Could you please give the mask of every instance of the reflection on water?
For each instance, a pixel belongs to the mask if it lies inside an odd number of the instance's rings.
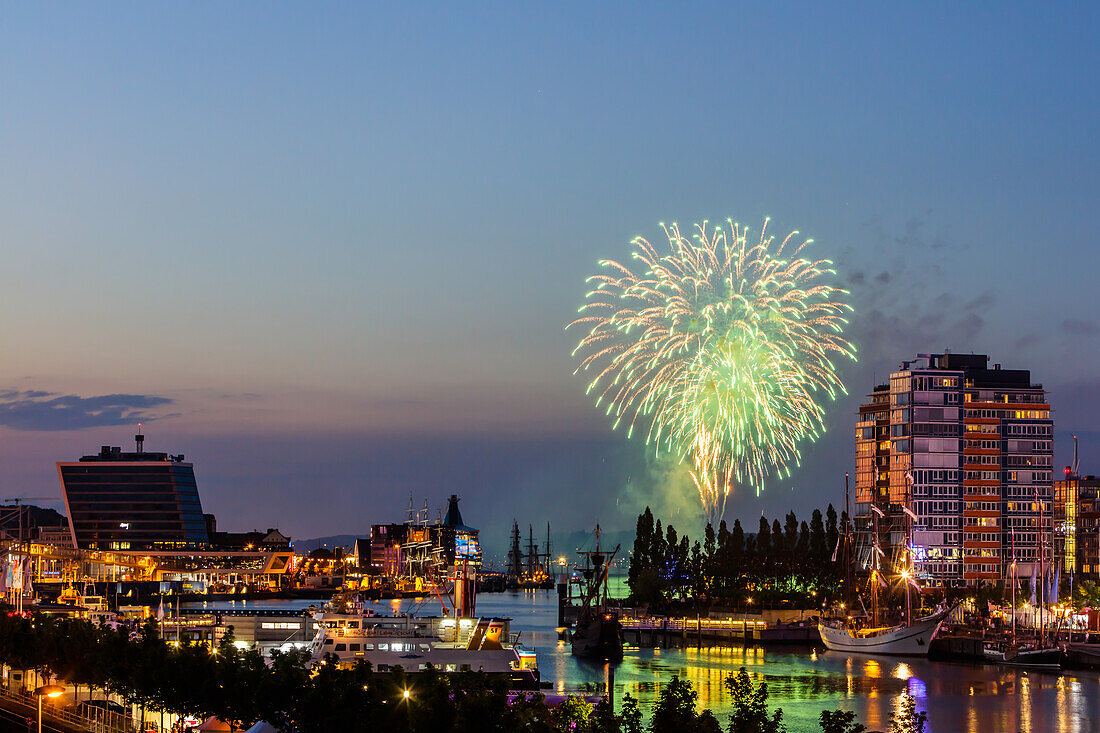
[[[1100,730],[1100,675],[1084,672],[1063,675],[1027,672],[986,665],[933,663],[926,660],[843,655],[819,649],[710,648],[706,649],[630,649],[614,674],[616,699],[628,692],[648,707],[674,673],[691,681],[699,694],[700,705],[711,708],[723,722],[730,703],[722,683],[726,675],[744,666],[756,680],[768,683],[771,705],[781,707],[791,732],[820,730],[816,720],[822,709],[856,710],[861,722],[873,730],[888,730],[891,711],[900,693],[908,691],[929,714],[928,733],[1020,731],[1051,731],[1071,733]],[[575,659],[556,633],[556,598],[551,590],[479,595],[477,605],[479,614],[512,617],[514,632],[521,632],[521,641],[535,649],[542,674],[558,690],[577,689],[586,683],[606,685],[608,665]],[[438,602],[377,603],[378,612],[390,613],[397,609],[426,614],[438,612]],[[304,603],[289,600],[217,605],[268,608]]]

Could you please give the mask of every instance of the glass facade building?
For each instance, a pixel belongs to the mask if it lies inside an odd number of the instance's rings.
[[[83,457],[77,462],[61,462],[57,464],[65,504],[75,545],[82,549],[126,550],[147,549],[200,549],[210,545],[192,464],[183,462],[183,456],[141,452],[139,443],[138,453],[124,453],[117,447],[104,446],[98,455]]]

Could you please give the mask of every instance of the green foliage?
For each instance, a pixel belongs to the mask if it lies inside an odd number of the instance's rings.
[[[702,539],[695,541],[654,519],[649,507],[638,517],[634,547],[630,560],[628,582],[634,602],[661,607],[677,599],[699,605],[725,601],[727,605],[740,605],[748,594],[765,602],[783,599],[820,604],[839,592],[840,582],[839,566],[831,559],[837,537],[837,514],[831,505],[827,508],[828,526],[820,511],[814,511],[811,522],[799,521],[792,511],[785,516],[785,524],[762,517],[756,532],[747,537],[739,521],[735,521],[731,531],[723,521],[716,530],[711,524],[705,526]]]
[[[476,673],[442,675],[432,668],[407,677],[400,668],[376,674],[366,662],[341,668],[332,656],[314,666],[307,651],[273,652],[268,664],[254,648],[239,649],[230,630],[214,651],[202,645],[166,645],[153,622],[138,630],[100,628],[82,620],[0,613],[0,661],[20,670],[38,669],[45,675],[119,695],[144,709],[200,718],[217,716],[241,731],[260,719],[295,733],[326,733],[345,730],[385,730],[397,733],[644,733],[719,733],[723,727],[709,710],[696,713],[698,695],[689,682],[674,676],[655,701],[648,729],[644,728],[638,700],[626,693],[618,716],[606,700],[595,706],[573,696],[551,708],[541,693],[533,692],[510,699],[507,682]],[[730,733],[781,733],[782,710],[767,710],[767,685],[754,686],[744,669],[726,679],[735,707],[729,726]],[[853,733],[863,731],[839,711],[822,715],[823,730]],[[712,550],[700,550],[700,559],[710,555],[717,567],[723,560],[718,548],[737,534],[720,527]],[[925,714],[911,711],[902,726],[904,733],[921,733]],[[674,532],[660,535],[662,543],[675,536]],[[685,546],[684,537],[675,546]]]
[[[628,693],[623,697],[622,712],[620,718],[622,733],[642,733],[643,730],[641,722],[642,715],[637,700]]]
[[[821,729],[823,733],[863,733],[867,730],[865,725],[856,722],[856,714],[851,711],[846,711],[840,710],[830,711],[826,710],[821,712],[819,718]]]
[[[733,709],[731,713],[729,728],[730,733],[783,733],[786,729],[782,722],[782,708],[778,708],[769,716],[767,683],[762,682],[756,686],[743,666],[736,674],[730,673],[723,683],[731,696]]]
[[[606,698],[595,705],[589,718],[589,733],[623,733],[623,720],[614,714],[612,707]],[[624,717],[626,711],[624,701]]]
[[[1095,581],[1087,580],[1081,580],[1075,587],[1073,592],[1072,601],[1075,608],[1080,609],[1086,607],[1100,607],[1100,586]]]
[[[698,696],[690,682],[680,679],[679,675],[674,675],[668,684],[663,687],[654,706],[649,728],[650,733],[712,733],[717,722],[709,710],[700,715],[695,712]]]

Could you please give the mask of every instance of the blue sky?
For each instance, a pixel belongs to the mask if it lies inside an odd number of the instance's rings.
[[[1100,444],[1095,226],[1100,168],[1095,5],[819,4],[557,4],[439,5],[130,3],[6,6],[0,23],[0,471],[10,494],[56,494],[54,462],[131,440],[133,422],[144,417],[149,447],[193,457],[205,506],[230,527],[277,524],[298,537],[355,530],[397,517],[412,493],[437,505],[457,491],[470,521],[495,532],[515,517],[580,528],[597,516],[609,526],[628,526],[639,506],[651,500],[690,523],[691,493],[608,427],[571,373],[573,336],[564,333],[597,258],[625,256],[631,236],[659,236],[658,221],[737,220],[812,235],[815,255],[836,259],[857,310],[850,330],[861,360],[844,373],[853,396],[829,409],[830,432],[792,478],[731,502],[729,516],[804,512],[842,494],[842,473],[852,465],[851,423],[858,396],[910,354],[944,349],[986,352],[1006,367],[1027,367],[1052,390],[1063,462],[1068,431],[1082,434],[1083,471]]]

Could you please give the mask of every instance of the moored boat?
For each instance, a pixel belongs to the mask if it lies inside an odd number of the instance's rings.
[[[986,643],[983,648],[983,655],[987,661],[1010,666],[1053,671],[1060,670],[1062,666],[1064,653],[1060,647],[1044,645],[1010,644],[1003,645],[992,643]]]
[[[586,558],[586,565],[581,571],[584,587],[584,596],[571,635],[571,652],[574,656],[610,662],[618,662],[623,660],[622,626],[617,613],[609,605],[607,595],[607,575],[610,564],[619,550],[618,546],[610,553],[600,551],[599,540],[600,529],[598,524],[596,530],[596,551],[582,553]]]
[[[539,675],[534,652],[523,648],[509,632],[509,619],[497,618],[408,617],[319,611],[313,615],[317,623],[317,634],[308,647],[314,663],[320,663],[330,656],[340,665],[351,665],[357,662],[369,662],[375,671],[388,672],[399,666],[405,673],[414,675],[432,669],[443,674],[477,672],[508,681],[510,689],[538,689]]]
[[[857,629],[842,621],[822,621],[817,628],[827,648],[833,651],[890,655],[927,656],[930,645],[950,611],[949,607],[942,607],[931,615],[917,619],[910,623],[895,626]]]

